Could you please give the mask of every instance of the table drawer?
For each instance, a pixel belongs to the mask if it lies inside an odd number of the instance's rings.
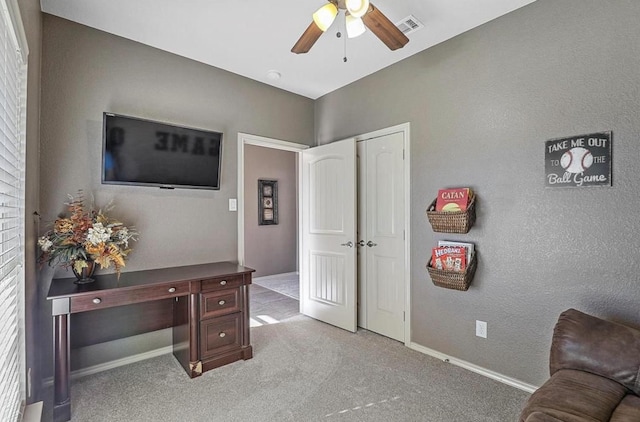
[[[77,296],[71,298],[71,313],[80,312],[111,307],[167,298],[189,295],[189,283],[181,283],[179,284],[168,284],[144,286],[137,287],[98,291],[92,294]]]
[[[200,315],[202,319],[224,315],[226,314],[240,311],[241,300],[239,287],[234,289],[218,290],[200,294]]]
[[[237,276],[221,277],[204,280],[202,282],[201,290],[206,291],[231,288],[238,287],[244,284],[244,277],[241,275],[235,275]]]
[[[200,321],[200,347],[201,359],[228,352],[241,347],[242,326],[242,312],[232,314]]]

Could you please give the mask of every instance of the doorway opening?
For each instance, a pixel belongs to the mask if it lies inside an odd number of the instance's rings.
[[[299,314],[298,235],[298,152],[309,146],[241,133],[238,137],[238,258],[240,263],[255,269],[250,296],[250,325],[254,327],[278,323]]]

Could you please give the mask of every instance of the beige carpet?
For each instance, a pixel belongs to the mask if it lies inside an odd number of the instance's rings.
[[[440,422],[515,421],[528,394],[414,351],[397,342],[366,331],[353,334],[299,315],[280,323],[252,328],[251,334],[256,356],[251,360],[238,362],[210,371],[195,379],[189,379],[171,354],[77,380],[72,385],[72,420],[85,422],[98,421],[194,421],[324,421],[328,422],[359,421],[436,421]]]

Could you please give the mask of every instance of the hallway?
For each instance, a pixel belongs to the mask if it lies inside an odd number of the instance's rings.
[[[297,274],[286,274],[281,277],[272,276],[255,278],[250,288],[250,327],[257,327],[263,325],[273,324],[284,321],[292,317],[299,315],[299,283]]]

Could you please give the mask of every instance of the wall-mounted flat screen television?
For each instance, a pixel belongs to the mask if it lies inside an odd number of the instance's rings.
[[[103,120],[102,183],[108,184],[152,186],[165,188],[220,189],[220,182],[222,147],[222,133],[173,125],[164,123],[104,112]]]

